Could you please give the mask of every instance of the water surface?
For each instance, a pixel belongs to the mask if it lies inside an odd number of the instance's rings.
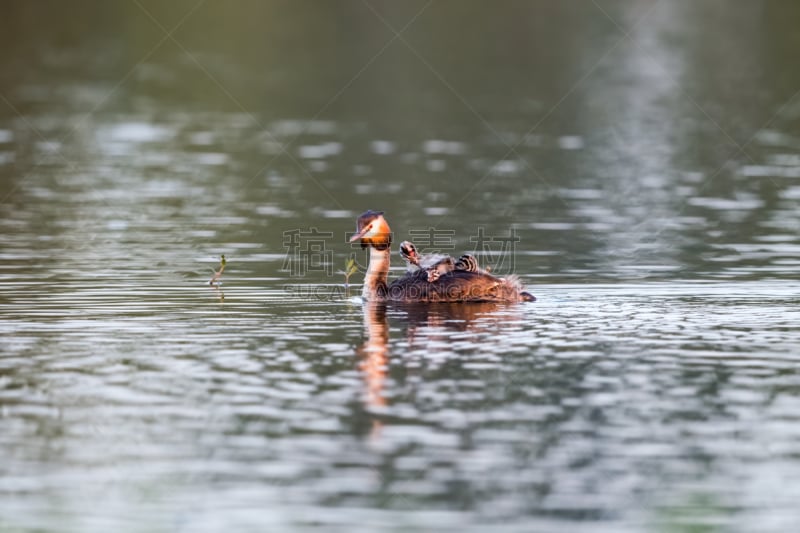
[[[743,5],[684,2],[601,2],[578,7],[539,2],[497,7],[474,3],[272,3],[231,8],[210,4],[9,3],[0,24],[0,425],[0,528],[15,531],[404,531],[408,530],[513,531],[788,531],[800,520],[799,357],[800,243],[800,73],[795,66],[800,10],[789,3],[753,2]],[[384,209],[398,241],[412,237],[425,251],[472,252],[501,275],[517,273],[538,298],[536,304],[373,307],[358,301],[360,273],[348,289],[340,272],[350,257],[363,266],[367,256],[345,242],[359,212]],[[207,285],[222,253],[229,259],[220,288]]]

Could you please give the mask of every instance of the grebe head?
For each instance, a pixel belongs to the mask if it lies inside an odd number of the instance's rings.
[[[350,238],[349,242],[353,242],[360,240],[362,248],[370,246],[379,250],[383,250],[388,249],[392,242],[391,229],[383,216],[383,212],[368,210],[357,218],[357,232]]]
[[[420,257],[414,244],[409,241],[403,241],[400,245],[400,254],[403,259],[410,264],[419,266],[420,261]]]

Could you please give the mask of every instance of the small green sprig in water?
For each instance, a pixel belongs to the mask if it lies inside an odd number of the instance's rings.
[[[357,265],[355,259],[351,258],[348,258],[345,264],[345,270],[339,270],[338,273],[343,274],[345,278],[345,287],[349,287],[349,277],[354,274],[359,270]]]
[[[215,282],[219,284],[221,276],[225,268],[226,264],[226,259],[223,253],[220,260],[220,266],[218,271],[214,271],[213,275],[209,282],[209,285],[214,285]]]

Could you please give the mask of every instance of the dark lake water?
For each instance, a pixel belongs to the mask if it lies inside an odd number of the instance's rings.
[[[602,1],[590,2],[82,2],[5,2],[0,12],[0,530],[85,532],[192,531],[792,531],[800,521],[800,71],[800,4],[785,2]],[[520,275],[538,302],[503,305],[373,306],[358,300],[363,273],[355,273],[346,289],[341,271],[350,257],[363,267],[367,256],[345,241],[366,209],[384,210],[398,242],[411,238],[425,251],[472,252],[496,273]],[[222,253],[228,258],[220,287],[208,285]],[[392,276],[404,269],[396,254]]]

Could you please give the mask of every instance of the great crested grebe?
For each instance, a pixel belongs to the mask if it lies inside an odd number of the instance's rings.
[[[408,272],[412,273],[418,270],[424,270],[427,274],[427,278],[429,282],[434,282],[442,275],[454,270],[460,270],[477,272],[482,270],[478,267],[477,259],[468,253],[463,255],[455,262],[451,256],[444,254],[419,254],[414,244],[408,241],[403,241],[400,245],[400,255],[408,264]]]
[[[362,247],[370,247],[370,257],[364,283],[362,295],[365,300],[379,301],[432,302],[502,301],[507,302],[534,301],[535,297],[524,291],[524,287],[516,276],[499,278],[487,273],[453,269],[440,275],[433,281],[428,281],[428,272],[424,270],[409,273],[391,283],[387,283],[390,261],[391,229],[383,216],[383,212],[369,210],[358,217],[356,233],[350,238],[350,242],[360,241]]]

